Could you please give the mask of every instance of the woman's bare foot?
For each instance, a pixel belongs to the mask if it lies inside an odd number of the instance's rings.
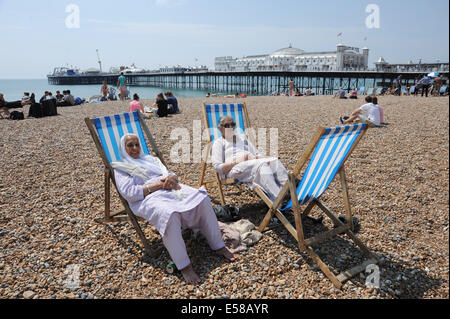
[[[189,265],[181,270],[181,272],[187,284],[199,284],[201,281],[197,274],[195,273],[191,264],[189,264]]]
[[[233,254],[233,253],[229,251],[227,247],[223,247],[222,249],[216,251],[217,254],[223,256],[228,260],[232,262],[236,260],[237,258],[237,256]]]

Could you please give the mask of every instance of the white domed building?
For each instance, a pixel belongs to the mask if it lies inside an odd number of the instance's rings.
[[[328,52],[308,52],[291,46],[276,51],[268,55],[260,55],[248,56],[241,58],[232,58],[231,56],[215,58],[215,71],[222,72],[238,72],[261,71],[327,71],[364,70],[368,70],[368,62],[369,48],[363,48],[360,54],[359,48],[349,47],[339,44],[336,51]]]

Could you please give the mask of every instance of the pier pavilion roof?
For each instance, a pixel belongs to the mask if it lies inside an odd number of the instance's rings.
[[[300,49],[294,48],[291,46],[276,51],[269,56],[274,57],[291,57],[300,55],[304,53],[304,51]]]

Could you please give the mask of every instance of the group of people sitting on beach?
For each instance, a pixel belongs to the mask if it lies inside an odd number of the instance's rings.
[[[231,98],[247,98],[247,95],[245,94],[239,94],[237,91],[235,94],[231,95],[227,95],[219,96],[215,93],[212,94],[208,92],[205,97],[207,98],[214,97]]]
[[[134,94],[131,102],[129,106],[129,111],[132,112],[138,110],[145,115],[147,113],[151,113],[155,114],[159,117],[168,117],[168,115],[177,114],[181,112],[178,105],[178,101],[171,91],[169,91],[165,93],[159,93],[156,98],[155,102],[152,106],[152,108],[147,111],[142,103],[138,94]]]
[[[333,98],[346,99],[358,99],[358,92],[356,88],[354,88],[347,96],[347,93],[341,86],[338,91],[334,94]]]
[[[25,92],[21,100],[9,102],[5,101],[4,95],[0,93],[0,117],[2,118],[9,119],[11,114],[10,109],[16,109],[22,108],[25,106],[30,106],[30,112],[29,117],[32,116],[32,110],[39,106],[43,104],[44,101],[50,100],[54,100],[55,106],[59,107],[79,105],[84,103],[86,99],[82,99],[78,97],[76,98],[72,95],[70,90],[64,90],[62,95],[58,90],[54,96],[51,91],[45,91],[44,95],[40,98],[39,102],[36,102],[34,93]]]

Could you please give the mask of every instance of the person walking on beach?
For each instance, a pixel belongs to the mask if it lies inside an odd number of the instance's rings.
[[[395,95],[401,96],[401,77],[403,76],[399,75],[396,79],[395,82],[396,86],[396,90]]]
[[[421,96],[423,97],[425,93],[426,98],[428,95],[430,87],[431,81],[429,76],[425,75],[421,80],[422,84],[422,92]]]
[[[121,72],[121,74],[118,79],[117,86],[120,92],[120,100],[123,101],[125,100],[126,93],[127,89],[126,90],[127,84],[127,82],[126,77],[125,77],[123,72]]]

